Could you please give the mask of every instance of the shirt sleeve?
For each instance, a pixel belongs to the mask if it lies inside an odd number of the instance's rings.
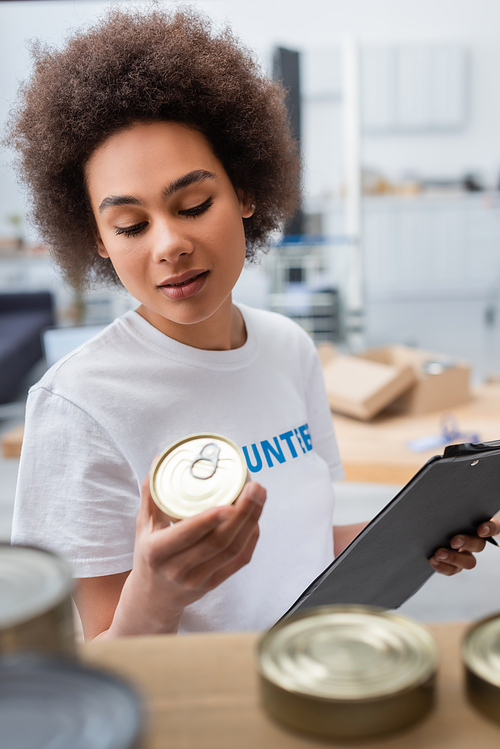
[[[132,568],[136,516],[140,505],[140,484],[131,467],[110,435],[85,411],[64,398],[41,387],[31,391],[28,397],[25,426],[13,520],[12,543],[36,545],[57,552],[71,563],[75,577],[91,577],[124,572]]]
[[[309,428],[314,448],[329,466],[332,481],[341,481],[345,476],[338,448],[337,441],[334,429],[331,411],[327,398],[323,374],[318,354],[312,341],[308,338],[307,343],[309,349],[305,358],[307,365],[305,381],[305,395],[307,407]]]

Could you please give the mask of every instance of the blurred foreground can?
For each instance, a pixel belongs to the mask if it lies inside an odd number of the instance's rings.
[[[137,747],[143,723],[143,710],[140,697],[132,687],[122,679],[96,668],[86,666],[73,659],[64,659],[42,654],[18,653],[0,659],[0,718],[1,732],[0,745],[6,749],[90,749],[133,749]]]
[[[248,479],[248,471],[244,455],[240,449],[232,440],[217,434],[204,433],[189,436],[171,445],[159,456],[151,475],[151,493],[156,504],[174,520],[184,519],[200,513],[209,508],[228,505],[236,500]]]
[[[35,547],[15,546],[0,543],[0,654],[30,650],[75,655],[75,641],[71,595],[72,589],[72,578],[70,566],[65,560],[50,552]]]
[[[258,666],[263,704],[272,717],[294,729],[336,739],[357,739],[377,736],[407,727],[424,716],[433,707],[438,653],[434,639],[424,627],[403,616],[368,606],[336,605],[317,608],[280,622],[264,635],[258,646]]]
[[[462,643],[462,656],[464,664],[466,677],[466,690],[469,701],[486,716],[500,724],[500,614],[496,614],[476,622],[467,632]]]

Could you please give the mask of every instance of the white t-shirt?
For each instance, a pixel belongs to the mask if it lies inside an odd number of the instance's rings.
[[[12,543],[43,545],[69,559],[76,577],[93,577],[123,572],[132,568],[136,516],[140,503],[140,486],[155,456],[173,442],[193,432],[212,432],[228,436],[243,448],[252,478],[266,487],[268,496],[260,522],[260,536],[251,563],[185,610],[179,631],[264,629],[272,625],[333,558],[332,524],[333,498],[332,482],[343,476],[317,352],[308,336],[294,323],[280,315],[239,305],[248,331],[245,346],[231,351],[207,351],[189,347],[165,336],[135,312],[129,312],[51,368],[29,393],[13,525]]]

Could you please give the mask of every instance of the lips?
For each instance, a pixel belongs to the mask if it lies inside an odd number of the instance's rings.
[[[193,281],[208,271],[194,271],[194,273],[191,271],[172,278],[159,285],[165,287],[178,287],[184,285]]]
[[[159,285],[159,288],[164,295],[173,300],[181,299],[185,299],[193,296],[201,290],[205,284],[209,271],[199,270],[193,270],[167,279],[164,283]]]

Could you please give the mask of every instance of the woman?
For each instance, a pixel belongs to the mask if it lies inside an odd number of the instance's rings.
[[[87,637],[223,629],[261,629],[270,626],[334,557],[364,526],[332,527],[333,481],[343,477],[318,358],[309,337],[287,318],[232,303],[231,292],[243,267],[297,205],[299,161],[288,127],[281,89],[263,76],[248,53],[225,31],[217,35],[207,20],[190,11],[112,12],[88,31],[76,33],[61,52],[36,50],[34,77],[23,90],[10,135],[20,154],[22,172],[33,193],[35,221],[68,279],[79,289],[95,278],[122,283],[140,305],[52,368],[29,393],[12,541],[47,546],[70,559],[77,579],[76,599]],[[195,432],[223,433],[243,447],[253,477],[233,506],[211,510],[173,526],[151,499],[147,473],[154,456],[173,441]],[[476,563],[471,553],[485,543],[477,537],[464,539],[460,551],[447,550],[447,561],[430,560],[437,570],[449,574]]]

